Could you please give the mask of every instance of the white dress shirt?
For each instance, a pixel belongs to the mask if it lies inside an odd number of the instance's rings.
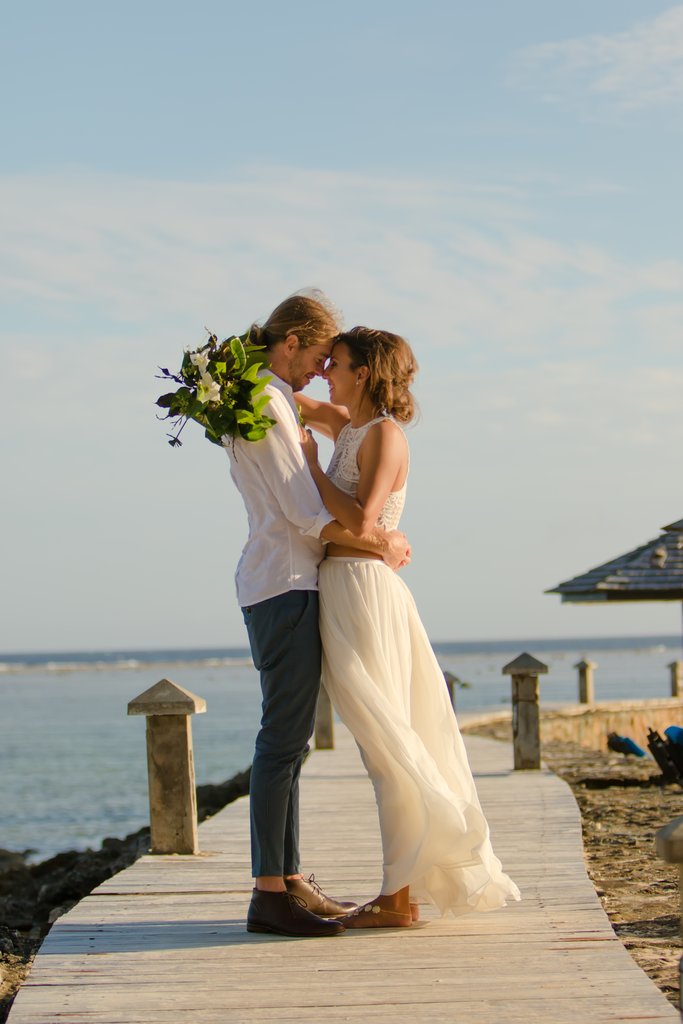
[[[301,449],[298,415],[292,389],[288,384],[268,371],[271,378],[264,391],[271,399],[264,412],[276,421],[263,439],[252,443],[241,438],[227,439],[224,445],[230,459],[231,475],[243,498],[248,515],[249,535],[238,564],[235,578],[239,603],[242,608],[292,590],[317,590],[318,567],[325,551],[320,532],[334,518],[324,506]]]

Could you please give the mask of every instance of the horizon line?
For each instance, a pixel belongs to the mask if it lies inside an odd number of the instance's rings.
[[[577,634],[569,636],[550,635],[546,636],[484,637],[430,640],[432,646],[491,644],[503,645],[510,644],[576,643],[580,641],[600,642],[609,641],[628,640],[632,642],[675,641],[677,645],[682,642],[681,633],[659,633],[651,634],[615,633],[613,634]],[[79,648],[67,647],[59,649],[54,648],[0,652],[0,661],[6,658],[14,658],[26,655],[32,657],[53,655],[57,656],[90,654],[97,655],[124,655],[163,653],[195,653],[225,651],[250,651],[248,643],[238,644],[189,646],[115,647]]]

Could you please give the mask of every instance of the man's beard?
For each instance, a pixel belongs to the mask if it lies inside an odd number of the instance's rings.
[[[307,386],[310,382],[308,378],[308,374],[301,369],[297,364],[297,360],[295,358],[290,365],[289,370],[290,381],[289,382],[294,392],[300,391]]]

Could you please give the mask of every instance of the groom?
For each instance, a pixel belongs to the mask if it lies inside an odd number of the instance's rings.
[[[318,624],[317,570],[324,553],[324,540],[380,554],[393,569],[409,560],[409,547],[403,534],[376,529],[357,537],[338,524],[324,507],[302,454],[298,413],[293,394],[321,375],[337,332],[336,321],[323,305],[305,296],[292,296],[275,309],[262,329],[252,329],[252,341],[265,346],[271,379],[264,392],[271,399],[266,413],[276,422],[261,441],[247,442],[239,438],[227,447],[232,477],[242,495],[248,515],[249,536],[237,568],[236,583],[255,666],[259,669],[263,699],[261,727],[256,740],[250,787],[252,870],[255,883],[247,919],[247,930],[294,936],[331,936],[345,931],[341,923],[326,918],[343,916],[356,906],[328,898],[313,880],[302,877],[299,861],[299,775],[313,729],[320,681],[321,645]]]

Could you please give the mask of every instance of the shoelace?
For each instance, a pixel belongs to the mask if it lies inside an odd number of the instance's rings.
[[[313,889],[319,897],[325,898],[325,895],[318,884],[315,879],[315,875],[311,874],[308,879],[308,883]]]
[[[288,892],[287,894],[290,905],[290,907],[293,902],[303,909],[307,909],[307,905],[305,900],[294,893]]]

